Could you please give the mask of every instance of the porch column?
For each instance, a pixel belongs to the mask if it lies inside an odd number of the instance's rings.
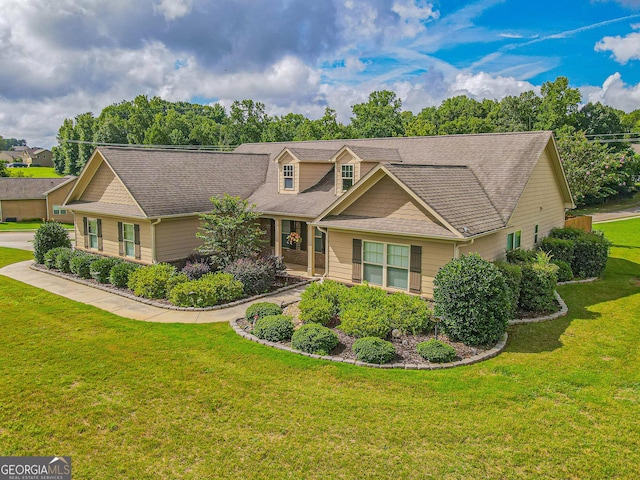
[[[307,274],[312,277],[315,275],[315,228],[311,224],[307,223]]]
[[[274,248],[274,256],[282,256],[282,245],[281,224],[282,220],[278,218],[274,218],[275,231]]]

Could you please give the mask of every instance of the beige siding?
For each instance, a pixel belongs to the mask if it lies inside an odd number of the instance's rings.
[[[114,204],[132,205],[136,205],[134,200],[125,187],[106,164],[102,163],[91,180],[85,191],[82,194],[80,200],[94,202],[102,202]]]
[[[352,276],[352,242],[355,237],[365,241],[369,241],[407,245],[417,245],[422,247],[422,258],[421,273],[422,277],[421,290],[421,295],[431,299],[433,295],[433,280],[438,270],[453,258],[453,244],[445,242],[423,241],[413,238],[354,233],[330,230],[328,240],[328,278],[344,282],[350,283]]]
[[[508,228],[494,234],[477,239],[472,246],[466,247],[460,249],[461,254],[476,252],[488,260],[504,259],[507,242],[507,234],[521,230],[521,249],[534,249],[535,224],[539,225],[538,241],[547,236],[552,228],[564,226],[564,206],[557,179],[552,168],[550,159],[545,150],[536,166],[510,221]]]
[[[0,203],[0,209],[3,222],[8,218],[16,218],[18,222],[27,219],[40,219],[44,220],[47,216],[45,199],[34,199],[30,200],[2,200]]]
[[[378,165],[378,163],[372,162],[361,162],[359,166],[359,175],[358,180],[363,177],[370,171]]]
[[[389,177],[385,176],[368,190],[351,205],[345,209],[342,213],[346,215],[359,215],[378,218],[395,218],[417,220],[423,220],[428,219],[435,223],[435,219],[429,214],[418,207],[408,193],[404,190],[393,180]]]
[[[72,181],[59,188],[47,195],[48,211],[48,219],[54,220],[60,222],[69,223],[73,223],[73,214],[69,211],[63,215],[53,215],[53,209],[54,205],[61,206],[76,182]]]
[[[299,180],[299,188],[301,192],[311,187],[319,182],[331,169],[333,165],[326,163],[301,163],[296,166],[299,172],[298,176]]]
[[[196,248],[202,245],[202,241],[196,237],[200,224],[198,217],[187,217],[189,218],[169,219],[163,219],[162,222],[155,226],[156,252],[156,262],[165,262],[184,259],[193,253]]]

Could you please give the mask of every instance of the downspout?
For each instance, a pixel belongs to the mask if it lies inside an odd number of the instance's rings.
[[[321,233],[325,234],[325,272],[322,276],[321,278],[323,279],[328,276],[329,271],[328,252],[329,238],[327,229],[322,227],[316,226]]]
[[[155,226],[159,224],[162,220],[162,218],[159,218],[155,220],[157,221],[152,222],[151,225],[151,238],[152,260],[152,264],[155,264],[157,260],[156,245],[156,235]]]
[[[454,259],[456,259],[460,258],[460,248],[462,248],[470,246],[474,244],[475,238],[474,238],[467,242],[461,245],[457,242],[454,242]]]

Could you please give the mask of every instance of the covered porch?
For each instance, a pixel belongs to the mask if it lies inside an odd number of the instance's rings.
[[[296,263],[285,262],[286,270],[289,275],[309,278],[320,277],[324,275],[325,271],[324,267],[315,267],[315,273],[312,275],[309,274],[307,265],[295,264]]]

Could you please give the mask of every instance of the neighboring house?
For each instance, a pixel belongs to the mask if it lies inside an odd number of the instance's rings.
[[[28,219],[54,220],[69,223],[73,222],[73,215],[60,207],[75,183],[76,177],[69,177],[60,178],[0,178],[0,220],[5,221],[20,221]]]
[[[292,263],[306,265],[309,276],[322,271],[326,277],[350,283],[367,282],[389,288],[432,296],[433,278],[441,266],[465,253],[477,252],[489,260],[504,258],[505,250],[532,247],[555,227],[563,227],[565,210],[574,207],[551,131],[518,133],[244,144],[231,153],[172,151],[127,148],[99,147],[86,165],[65,205],[76,213],[76,247],[150,263],[183,259],[200,244],[195,235],[199,225],[197,213],[211,210],[208,197],[225,193],[241,196],[257,206],[272,252]],[[286,238],[295,230],[302,238],[302,243],[289,245]]]
[[[9,163],[9,164],[22,162],[22,152],[12,151],[0,151],[0,162],[4,161],[5,162]]]
[[[30,166],[50,167],[54,167],[52,152],[46,149],[38,148],[27,148],[21,151],[22,157],[22,161],[26,164]]]

